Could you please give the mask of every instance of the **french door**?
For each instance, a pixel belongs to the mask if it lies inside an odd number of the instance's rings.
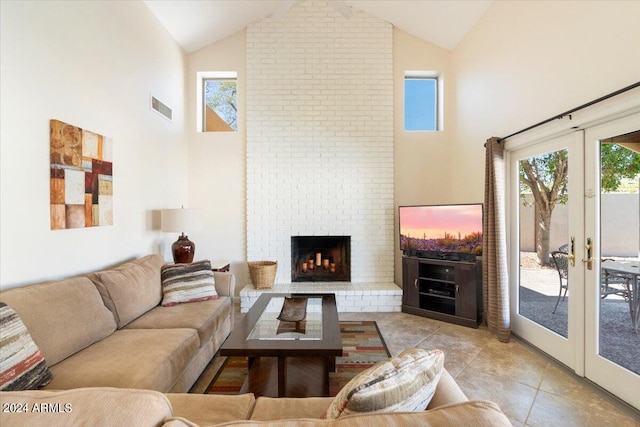
[[[575,350],[583,346],[584,290],[584,275],[580,263],[575,261],[584,242],[582,235],[583,191],[583,149],[581,132],[575,132],[568,135],[543,142],[508,153],[509,229],[509,246],[512,328],[515,333],[581,374],[581,353]]]
[[[629,116],[587,129],[585,135],[585,234],[593,240],[592,259],[585,262],[585,277],[587,288],[585,295],[585,376],[640,410],[640,328],[638,324],[640,266],[640,196],[638,179],[623,178],[619,191],[607,192],[611,177],[610,167],[623,168],[629,163],[629,159],[637,161],[640,157],[640,112]]]
[[[532,144],[521,144],[521,148],[507,150],[507,182],[512,331],[516,334],[569,367],[640,410],[640,330],[639,322],[640,304],[640,197],[638,177],[623,169],[640,157],[640,112]]]

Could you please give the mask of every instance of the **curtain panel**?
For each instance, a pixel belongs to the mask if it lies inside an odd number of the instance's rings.
[[[492,137],[486,143],[485,182],[482,271],[484,320],[489,330],[495,334],[501,342],[509,342],[511,333],[510,324],[509,297],[509,289],[507,263],[506,225],[506,200],[504,146],[497,137]]]

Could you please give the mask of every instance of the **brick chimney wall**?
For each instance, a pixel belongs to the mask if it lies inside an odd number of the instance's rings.
[[[247,27],[247,260],[277,260],[279,265],[276,283],[290,283],[291,235],[351,235],[351,282],[394,282],[393,81],[392,25],[354,9],[351,19],[344,18],[325,1],[296,1],[286,15],[278,20],[268,18]]]

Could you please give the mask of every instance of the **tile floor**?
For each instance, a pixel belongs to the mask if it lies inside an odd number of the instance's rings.
[[[515,337],[507,344],[501,343],[484,326],[477,329],[464,327],[404,313],[339,313],[340,320],[375,320],[392,355],[396,355],[405,349],[415,347],[428,349],[438,348],[446,352],[445,366],[456,380],[463,391],[471,399],[485,399],[495,401],[507,415],[514,426],[546,427],[551,426],[574,427],[640,427],[640,413],[584,379],[577,376],[552,359]],[[192,392],[203,392],[213,375],[204,373],[202,377],[209,377],[208,382],[194,385]],[[206,371],[216,373],[220,365],[215,358]],[[241,319],[240,304],[235,305],[235,320]]]
[[[456,380],[461,388],[470,399],[485,399],[495,401],[508,416],[514,426],[541,426],[586,427],[619,426],[640,427],[640,413],[614,398],[588,381],[575,375],[562,365],[515,337],[507,344],[502,343],[484,327],[474,329],[402,313],[339,313],[340,320],[376,320],[391,354],[396,355],[406,348],[415,347],[429,349],[438,348],[446,352],[445,366]]]

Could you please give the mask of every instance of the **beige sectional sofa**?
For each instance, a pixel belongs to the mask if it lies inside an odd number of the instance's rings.
[[[200,375],[231,330],[233,319],[232,299],[235,285],[233,274],[215,272],[215,286],[219,299],[180,304],[168,307],[160,305],[162,297],[160,270],[165,261],[158,255],[150,255],[106,270],[58,281],[33,285],[1,292],[0,300],[10,306],[19,316],[42,353],[53,375],[51,382],[42,390],[0,391],[0,426],[165,426],[169,427],[231,425],[270,426],[414,426],[510,426],[509,420],[493,402],[469,401],[445,369],[425,412],[347,415],[335,420],[321,420],[334,398],[255,398],[253,394],[231,395],[185,394]]]
[[[109,269],[63,280],[39,284],[3,291],[0,300],[17,312],[43,355],[54,377],[45,389],[58,390],[85,387],[111,387],[156,390],[162,392],[187,392],[200,375],[231,331],[235,280],[231,273],[214,273],[216,290],[220,298],[165,307],[161,306],[162,294],[160,271],[165,262],[161,255],[149,255]]]
[[[55,392],[40,390],[36,391],[0,392],[0,401],[2,406],[12,410],[0,412],[0,423],[3,427],[14,426],[29,426],[64,427],[76,425],[81,426],[157,426],[172,427],[199,426],[289,426],[304,427],[327,426],[344,427],[381,426],[494,427],[511,426],[510,422],[495,403],[484,401],[469,401],[449,374],[444,370],[434,396],[425,412],[349,415],[333,420],[321,420],[322,416],[334,398],[274,398],[260,397],[256,400],[253,394],[232,395],[178,394],[167,394],[146,390],[105,388],[87,388]],[[44,407],[48,412],[41,412]]]

